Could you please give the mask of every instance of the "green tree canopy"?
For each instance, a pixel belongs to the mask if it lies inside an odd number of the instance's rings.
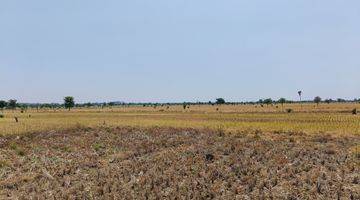
[[[263,100],[264,103],[270,105],[268,104],[272,104],[273,100],[270,98],[266,99]]]
[[[286,99],[285,98],[281,98],[278,100],[278,104],[279,103],[283,105],[285,102],[286,104]]]
[[[17,105],[17,100],[13,99],[10,99],[8,103],[8,107],[11,109],[15,109]]]
[[[64,104],[65,108],[70,110],[70,109],[74,107],[75,105],[74,97],[70,96],[68,96],[64,98]]]
[[[216,100],[216,104],[225,104],[225,100],[222,98],[217,98]]]
[[[321,101],[322,100],[321,97],[317,96],[314,98],[314,102],[317,104],[319,104]]]
[[[0,109],[4,109],[7,105],[7,102],[3,100],[0,100]]]

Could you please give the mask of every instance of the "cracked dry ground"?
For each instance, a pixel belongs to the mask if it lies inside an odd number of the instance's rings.
[[[101,128],[81,128],[64,131],[0,137],[0,199],[360,199],[359,136],[334,137],[325,135],[313,136],[297,133],[224,133],[220,131],[166,128],[154,128],[144,129],[127,127],[117,128],[99,127]]]

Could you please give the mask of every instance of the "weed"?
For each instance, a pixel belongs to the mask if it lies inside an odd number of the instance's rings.
[[[96,143],[93,145],[93,149],[96,151],[99,151],[104,148],[104,145],[100,143]]]
[[[219,137],[224,137],[225,135],[225,131],[223,127],[224,126],[220,126],[216,129],[218,130],[216,131]]]
[[[21,156],[25,156],[25,150],[17,145],[17,144],[13,142],[11,143],[10,144],[10,148],[15,151],[17,155]]]
[[[25,150],[21,148],[19,148],[15,150],[17,155],[21,156],[25,156]]]
[[[4,160],[0,160],[0,169],[5,167],[9,166],[9,163],[8,162]]]

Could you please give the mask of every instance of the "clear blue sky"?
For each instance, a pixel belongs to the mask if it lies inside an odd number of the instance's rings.
[[[110,101],[115,100],[137,102],[151,101],[158,102],[207,101],[219,97],[234,101],[253,100],[270,97],[274,99],[281,97],[297,100],[297,90],[303,90],[304,99],[312,99],[317,95],[326,98],[360,98],[360,1],[356,0],[245,0],[103,0],[63,0],[59,1],[39,0],[0,0],[0,99],[15,98],[22,102],[61,102],[64,96],[72,94],[79,102],[96,101]]]

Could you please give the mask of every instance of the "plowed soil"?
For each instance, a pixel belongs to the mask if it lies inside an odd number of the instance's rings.
[[[221,131],[189,129],[161,128],[136,128],[126,127],[116,128],[100,127],[98,128],[81,128],[64,131],[57,131],[0,137],[0,199],[215,199],[360,199],[360,156],[358,149],[360,142],[360,136],[349,136],[335,137],[328,135],[308,135],[301,133],[257,133],[225,133]]]

